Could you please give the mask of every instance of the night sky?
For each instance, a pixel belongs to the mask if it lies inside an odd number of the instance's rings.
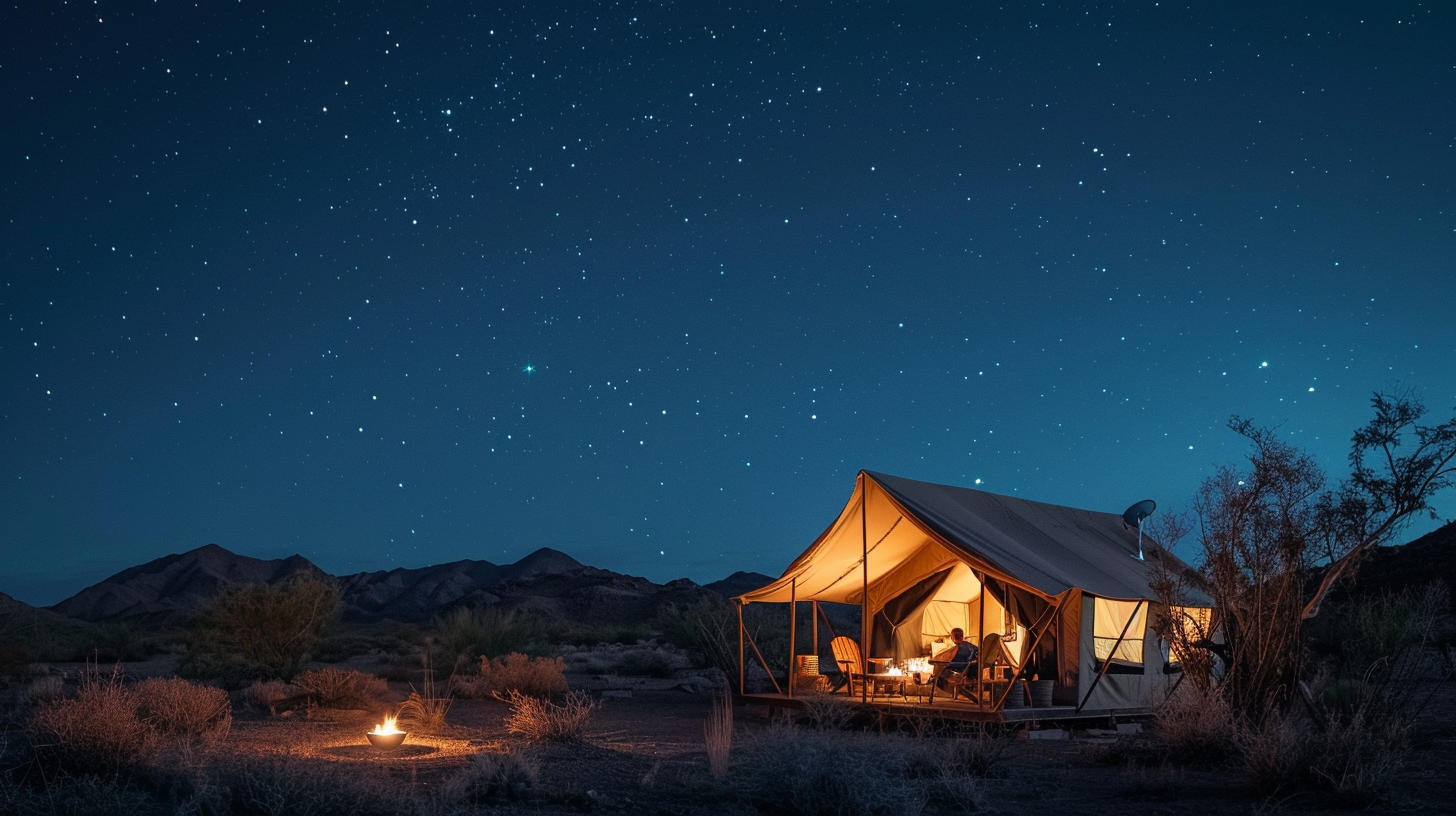
[[[1110,5],[630,2],[608,4],[24,2],[0,11],[0,312],[1,592],[48,605],[120,569],[211,542],[262,559],[299,553],[335,574],[481,558],[504,564],[545,545],[617,572],[709,582],[741,569],[777,574],[837,515],[861,468],[1114,513],[1149,496],[1167,510],[1185,506],[1203,477],[1247,451],[1225,423],[1235,413],[1278,428],[1338,476],[1374,389],[1414,386],[1440,421],[1456,403],[1456,7],[1446,3],[1116,3]],[[1456,517],[1456,496],[1446,494],[1437,512]]]

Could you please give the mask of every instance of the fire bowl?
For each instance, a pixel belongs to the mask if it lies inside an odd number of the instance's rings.
[[[404,741],[407,735],[404,731],[394,733],[367,733],[366,735],[370,744],[374,747],[379,749],[390,750],[400,747]]]

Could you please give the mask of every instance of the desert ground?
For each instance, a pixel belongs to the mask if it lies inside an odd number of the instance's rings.
[[[368,746],[364,735],[390,706],[375,710],[297,709],[269,712],[237,705],[227,737],[169,760],[177,777],[199,776],[198,768],[230,768],[232,784],[249,788],[248,804],[234,794],[228,813],[392,813],[400,801],[423,803],[416,812],[723,814],[786,813],[945,813],[1112,812],[1129,806],[1148,814],[1257,814],[1347,812],[1356,806],[1370,813],[1451,813],[1456,806],[1456,698],[1451,681],[1430,681],[1431,702],[1390,789],[1373,804],[1306,789],[1262,795],[1249,791],[1240,768],[1215,762],[1172,762],[1161,756],[1148,722],[1139,733],[1117,733],[1102,723],[1060,729],[1049,723],[1033,737],[1025,730],[958,730],[921,716],[889,722],[860,714],[841,698],[811,697],[810,708],[795,717],[740,703],[734,705],[731,764],[726,774],[711,774],[704,729],[720,691],[700,685],[701,672],[671,678],[567,676],[571,687],[589,693],[597,708],[579,740],[532,740],[509,731],[510,704],[495,699],[454,701],[442,727],[429,734],[412,733],[401,748],[385,752]],[[184,797],[152,780],[38,810],[31,801],[11,800],[16,813],[81,812],[78,803],[116,801],[132,813],[210,812],[205,782],[173,783],[190,791]],[[511,757],[519,766],[497,762],[488,766],[502,784],[481,786],[481,757]],[[391,681],[387,697],[402,701],[412,686]],[[158,672],[159,665],[138,664],[130,672]],[[13,720],[5,739],[23,739]],[[954,777],[936,766],[960,763]]]

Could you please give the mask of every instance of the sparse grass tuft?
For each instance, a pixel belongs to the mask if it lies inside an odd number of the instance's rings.
[[[583,691],[569,692],[560,703],[546,699],[529,696],[512,690],[507,696],[502,698],[510,704],[511,710],[506,720],[508,731],[534,741],[572,742],[583,739],[595,713],[598,703]]]
[[[387,681],[374,675],[356,671],[327,667],[322,669],[303,672],[294,677],[293,684],[297,693],[306,697],[313,703],[323,708],[368,710],[374,708],[387,693]]]
[[[730,768],[732,743],[734,729],[732,696],[725,688],[720,694],[715,695],[709,717],[704,727],[706,747],[710,774],[714,779],[721,780],[727,777]]]

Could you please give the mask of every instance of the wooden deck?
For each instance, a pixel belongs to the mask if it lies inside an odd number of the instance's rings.
[[[1021,707],[996,710],[991,706],[964,699],[949,700],[939,694],[933,703],[926,697],[879,694],[862,701],[859,695],[850,696],[843,693],[803,692],[792,697],[777,693],[758,693],[739,695],[743,703],[767,706],[771,717],[776,710],[803,710],[809,701],[838,700],[850,705],[871,707],[886,716],[929,717],[955,721],[1015,724],[1091,722],[1120,718],[1129,720],[1151,714],[1146,709],[1088,710],[1077,712],[1074,706]]]

